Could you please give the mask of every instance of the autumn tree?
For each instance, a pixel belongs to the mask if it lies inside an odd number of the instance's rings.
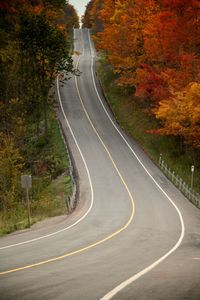
[[[26,144],[27,140],[37,141],[40,134],[43,138],[42,130],[45,123],[46,138],[47,137],[48,121],[48,106],[53,104],[49,97],[49,92],[57,75],[63,72],[67,78],[74,72],[70,50],[70,42],[69,31],[72,31],[72,27],[77,25],[77,20],[75,10],[64,0],[39,0],[35,1],[21,0],[1,0],[0,3],[0,198],[1,202],[0,209],[7,211],[13,208],[19,199],[17,192],[19,184],[20,173],[26,168],[26,172],[30,166],[27,156],[29,150]],[[36,135],[33,129],[36,123],[38,134]],[[66,11],[70,12],[66,16]]]
[[[87,4],[84,16],[82,18],[82,27],[91,29],[92,31],[96,33],[102,31],[103,29],[103,24],[102,19],[99,14],[103,6],[104,1],[102,0],[92,0]]]
[[[66,30],[69,31],[73,29],[74,28],[79,28],[79,18],[76,11],[72,5],[68,4],[64,9],[64,21],[66,25]]]
[[[180,136],[188,143],[194,147],[198,147],[198,121],[194,124],[188,125],[180,130],[174,125],[179,122],[180,115],[176,110],[180,108],[179,102],[182,101],[186,107],[191,107],[191,111],[195,116],[195,120],[198,120],[198,111],[196,108],[198,100],[195,102],[191,95],[193,88],[199,84],[200,66],[200,6],[199,1],[195,0],[190,1],[184,0],[163,0],[159,1],[153,0],[118,1],[110,0],[103,0],[103,4],[98,14],[103,23],[103,32],[98,32],[96,38],[98,49],[105,51],[108,59],[111,64],[116,75],[117,81],[119,85],[134,87],[137,98],[144,102],[146,111],[156,117],[164,125],[163,129],[158,131],[162,134]],[[89,23],[92,19],[92,5],[95,5],[95,1],[91,1],[88,17],[85,17]],[[173,129],[169,130],[171,119]],[[190,100],[186,101],[183,94],[187,96]]]
[[[45,131],[47,136],[48,123],[47,120],[47,107],[49,91],[55,78],[60,72],[69,73],[74,71],[70,54],[70,39],[68,34],[77,23],[78,17],[74,9],[64,0],[44,0],[31,1],[23,0],[2,0],[0,3],[0,14],[1,18],[0,25],[0,68],[1,72],[0,91],[0,102],[8,105],[12,99],[17,99],[21,104],[21,113],[34,116],[38,129],[43,112],[45,123]],[[60,19],[65,25],[64,27],[59,23]]]
[[[200,83],[190,83],[186,88],[179,92],[171,91],[171,95],[168,99],[160,101],[159,107],[156,111],[156,116],[161,122],[162,128],[155,130],[150,132],[164,135],[177,136],[183,138],[186,143],[196,148],[200,148],[200,93]]]
[[[144,46],[146,57],[146,64],[143,68],[143,70],[138,70],[138,95],[150,95],[156,102],[162,99],[164,95],[170,95],[170,89],[180,90],[187,86],[191,82],[199,80],[199,69],[200,65],[199,54],[199,10],[197,1],[166,1],[162,0],[161,4],[158,12],[149,19],[144,28]],[[158,84],[151,78],[153,73],[155,74],[154,78],[160,77],[160,80]],[[153,81],[152,88],[149,89],[149,86]],[[158,88],[161,92],[160,94],[156,91]]]
[[[119,74],[119,84],[126,86],[136,86],[136,71],[138,67],[145,59],[144,47],[143,30],[146,23],[150,16],[155,13],[157,8],[153,1],[119,1],[105,0],[100,15],[103,20],[104,28],[104,32],[97,34],[98,40],[97,45],[99,49],[105,50],[108,55],[108,58],[114,68],[115,73]]]

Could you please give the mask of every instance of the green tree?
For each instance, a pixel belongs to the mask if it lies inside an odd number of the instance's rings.
[[[48,133],[48,123],[47,108],[49,91],[57,75],[61,72],[68,76],[69,73],[74,73],[72,59],[69,53],[70,46],[65,37],[64,33],[53,26],[44,14],[38,15],[31,15],[27,14],[22,16],[21,21],[21,26],[19,34],[20,44],[23,55],[21,67],[28,64],[32,68],[28,68],[26,76],[30,74],[34,81],[36,95],[41,98],[38,100],[42,102],[45,124],[45,132],[46,138]],[[26,85],[26,80],[23,80],[24,85]],[[26,90],[26,86],[22,88]]]

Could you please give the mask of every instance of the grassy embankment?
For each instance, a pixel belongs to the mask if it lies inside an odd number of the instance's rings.
[[[174,137],[166,137],[147,133],[147,130],[157,128],[158,124],[156,120],[144,113],[144,105],[142,105],[137,101],[133,101],[133,93],[134,92],[116,85],[116,76],[113,74],[111,66],[107,63],[104,57],[100,55],[97,65],[97,73],[108,102],[112,108],[113,112],[121,127],[137,141],[143,149],[156,164],[158,164],[159,158],[161,153],[166,164],[173,170],[189,185],[191,181],[191,165],[195,164],[194,183],[194,189],[196,192],[200,192],[200,160],[197,153],[196,154],[190,149],[181,149],[179,142]]]
[[[67,155],[65,146],[61,136],[60,130],[56,118],[55,114],[52,110],[49,114],[49,131],[48,142],[46,142],[44,137],[42,134],[38,139],[33,133],[33,124],[29,120],[28,130],[23,150],[26,158],[26,170],[24,170],[24,174],[32,174],[32,187],[30,191],[31,224],[46,218],[64,214],[68,212],[67,200],[72,191],[72,185],[71,178],[69,175],[69,161]],[[19,184],[19,193],[16,197],[18,200],[14,203],[13,208],[6,212],[6,214],[1,211],[0,214],[0,235],[6,234],[19,229],[23,229],[28,226],[26,205],[25,202],[26,196],[24,191]]]

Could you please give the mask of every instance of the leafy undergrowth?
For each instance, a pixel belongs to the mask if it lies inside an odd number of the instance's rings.
[[[100,78],[101,85],[107,100],[117,120],[122,128],[137,141],[150,158],[158,165],[160,154],[169,167],[173,170],[189,185],[191,181],[191,165],[195,165],[194,182],[193,188],[196,192],[200,192],[200,188],[199,184],[200,180],[200,167],[199,152],[196,152],[190,148],[182,147],[176,138],[157,135],[147,133],[148,130],[158,128],[158,124],[156,120],[145,113],[145,108],[136,99],[134,102],[134,91],[130,89],[126,89],[117,85],[116,82],[116,76],[113,72],[111,67],[108,63],[103,55],[99,57],[96,67],[99,80]]]
[[[57,216],[68,213],[68,199],[72,192],[72,183],[71,178],[69,175],[69,162],[65,146],[63,142],[58,124],[54,113],[52,110],[49,114],[49,129],[48,140],[43,135],[36,137],[33,132],[33,125],[30,120],[27,128],[28,128],[23,149],[24,158],[26,156],[24,174],[32,174],[32,187],[29,192],[31,216],[31,224],[49,217]],[[12,232],[16,230],[23,229],[28,227],[28,222],[26,204],[26,196],[25,192],[21,187],[19,182],[19,191],[12,205],[6,211],[0,210],[0,235],[3,235]]]

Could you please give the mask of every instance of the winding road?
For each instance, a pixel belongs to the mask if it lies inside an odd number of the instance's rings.
[[[80,77],[73,78],[62,86],[57,82],[58,100],[60,104],[60,119],[71,150],[78,174],[79,188],[79,200],[76,210],[70,215],[51,219],[35,225],[30,229],[14,233],[0,239],[0,299],[24,299],[107,300],[112,298],[116,300],[171,299],[200,299],[200,213],[167,179],[145,154],[136,143],[119,128],[103,97],[94,69],[95,52],[88,29],[74,29],[75,46],[74,63],[82,73]]]

